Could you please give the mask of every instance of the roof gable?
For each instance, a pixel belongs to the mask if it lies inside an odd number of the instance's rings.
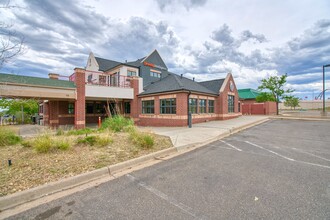
[[[154,65],[157,69],[157,67],[159,68],[160,67],[165,69],[166,70],[168,69],[166,65],[163,60],[159,54],[157,50],[154,50],[150,55],[144,58],[141,62],[142,63],[146,63],[144,62]]]

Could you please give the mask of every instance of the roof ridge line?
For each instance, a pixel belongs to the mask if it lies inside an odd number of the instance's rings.
[[[179,76],[175,74],[176,75],[173,75],[175,79],[181,88],[185,88],[184,87],[182,83],[177,77],[179,77]]]

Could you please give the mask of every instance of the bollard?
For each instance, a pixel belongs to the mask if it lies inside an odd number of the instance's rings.
[[[12,163],[11,159],[8,159],[8,166],[11,166],[12,164]]]
[[[188,125],[190,129],[192,126],[192,114],[190,113],[188,113]]]
[[[102,127],[101,126],[101,117],[98,117],[98,128]]]

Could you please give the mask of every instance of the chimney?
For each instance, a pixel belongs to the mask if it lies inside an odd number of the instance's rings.
[[[125,63],[127,63],[127,60],[125,60]]]
[[[193,77],[193,81],[195,81],[195,77]]]
[[[183,74],[181,74],[181,79],[183,76]]]
[[[54,79],[58,80],[59,78],[59,74],[53,73],[49,73],[48,75],[50,79]]]

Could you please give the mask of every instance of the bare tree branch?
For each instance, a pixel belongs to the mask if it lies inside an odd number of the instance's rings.
[[[13,25],[9,25],[3,22],[0,22],[0,70],[4,63],[9,61],[13,58],[23,53],[24,53],[24,37],[16,32],[17,31],[13,31],[10,29],[14,26]],[[4,9],[18,8],[19,6],[9,4],[12,2],[8,0],[1,5],[0,6],[0,12]]]

